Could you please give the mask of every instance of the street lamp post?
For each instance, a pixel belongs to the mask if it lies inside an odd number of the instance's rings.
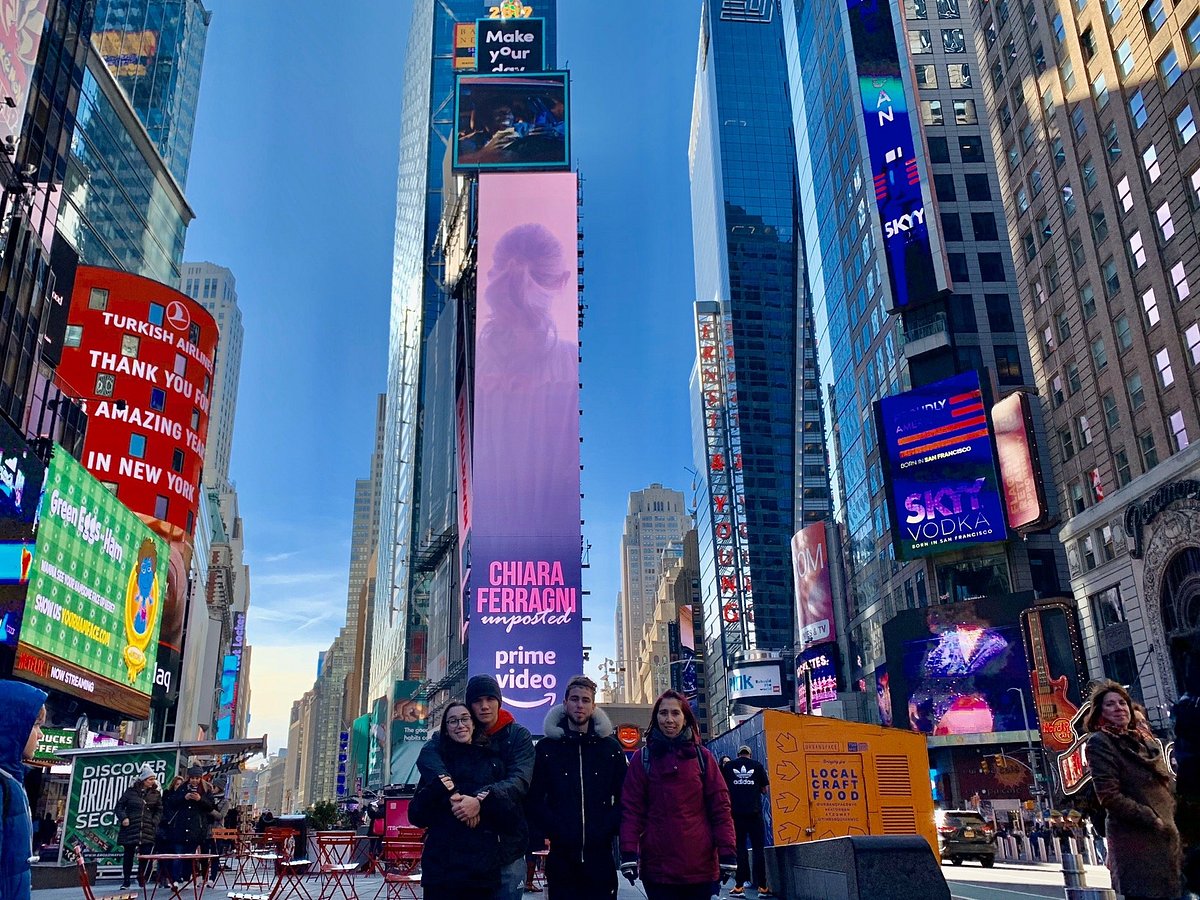
[[[1029,767],[1034,780],[1034,796],[1038,805],[1039,814],[1043,811],[1041,802],[1042,794],[1039,786],[1040,766],[1034,752],[1030,726],[1024,694],[1020,687],[1012,687],[1007,690],[1018,694],[1022,711],[1022,719],[1024,726],[1029,757]]]

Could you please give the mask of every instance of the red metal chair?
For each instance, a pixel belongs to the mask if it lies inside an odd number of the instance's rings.
[[[77,845],[72,852],[76,860],[78,875],[85,900],[136,900],[137,892],[133,890],[122,890],[117,893],[97,896],[94,892],[87,869],[86,862],[81,845]]]
[[[353,832],[316,832],[317,850],[317,863],[314,874],[325,879],[319,895],[319,900],[330,900],[336,893],[340,893],[344,900],[355,900],[352,880],[359,867],[353,860],[358,838]],[[347,891],[347,881],[351,883]]]
[[[413,900],[417,900],[416,888],[420,885],[421,878],[419,871],[423,849],[423,843],[390,839],[384,839],[379,859],[383,869],[384,881],[373,900],[377,900],[386,892],[387,900],[400,900],[405,890]]]

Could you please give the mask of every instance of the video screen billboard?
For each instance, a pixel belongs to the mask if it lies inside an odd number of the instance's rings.
[[[0,143],[10,136],[19,138],[45,25],[48,0],[8,0],[0,5],[0,52],[4,56],[0,68]]]
[[[570,168],[569,101],[569,75],[566,71],[535,74],[459,74],[456,83],[455,112],[457,125],[453,146],[453,167],[457,170],[544,170]]]
[[[830,575],[826,529],[825,522],[816,522],[807,526],[792,537],[791,550],[797,618],[797,636],[801,647],[836,640],[831,580]]]
[[[485,73],[508,72],[540,72],[544,70],[544,18],[520,18],[516,19],[478,19],[475,30],[477,39],[476,70]]]
[[[1044,485],[1036,452],[1036,441],[1033,426],[1030,394],[1016,391],[993,406],[991,416],[1008,525],[1013,529],[1031,528],[1043,523],[1048,514]]]
[[[16,646],[25,604],[27,579],[31,567],[34,538],[46,467],[20,434],[0,418],[0,645]]]
[[[932,208],[926,208],[921,182],[929,182],[923,161],[917,154],[907,98],[901,77],[900,56],[896,42],[890,4],[881,0],[847,0],[847,12],[858,74],[858,83],[877,209],[885,249],[893,312],[934,298],[950,285],[939,283],[939,264],[935,261],[931,232]]]
[[[1041,603],[1022,612],[1021,623],[1036,714],[1043,744],[1047,749],[1057,752],[1068,751],[1076,737],[1071,725],[1085,699],[1083,695],[1085,666],[1073,602],[1061,601],[1052,603]]]
[[[808,700],[811,695],[813,713],[817,712],[823,703],[837,699],[839,686],[837,648],[837,643],[826,643],[808,648],[797,657],[796,676],[797,712],[804,713],[810,712]]]
[[[60,446],[55,445],[46,480],[15,670],[23,678],[49,686],[139,719],[148,716],[167,575],[168,547]]]
[[[896,558],[907,559],[936,554],[965,546],[1002,541],[1006,538],[1003,507],[996,471],[993,447],[977,371],[970,371],[920,388],[881,399],[876,404],[876,419],[888,491]]]
[[[1032,592],[901,611],[884,625],[884,643],[894,724],[932,735],[950,735],[1021,731],[1025,729],[1020,691],[1029,710],[1029,678],[1019,621],[1021,611],[1032,604]]]
[[[420,779],[416,766],[417,759],[429,733],[427,704],[416,698],[422,683],[418,681],[398,681],[394,683],[390,731],[389,784],[416,784]]]
[[[503,690],[506,705],[533,734],[540,734],[545,713],[569,678],[582,670],[581,570],[576,177],[571,173],[481,175],[479,184],[478,295],[473,406],[469,672],[494,674]]]

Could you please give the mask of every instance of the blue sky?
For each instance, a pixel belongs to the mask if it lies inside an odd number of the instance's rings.
[[[344,621],[354,480],[368,474],[377,393],[384,390],[402,69],[412,2],[345,0],[337,4],[205,0],[213,11],[187,195],[198,216],[189,230],[186,257],[228,266],[236,277],[246,336],[231,471],[238,488],[251,576],[252,733],[269,733],[272,748],[285,744],[290,703],[312,684],[318,656]],[[636,15],[600,16],[596,4],[559,0],[559,63],[572,69],[573,148],[585,186],[586,324],[583,333],[583,475],[585,538],[591,545],[585,636],[594,660],[613,655],[613,613],[619,582],[619,544],[628,492],[656,482],[687,491],[691,480],[687,380],[694,352],[691,305],[694,300],[687,153],[699,16],[699,0],[639,5]]]

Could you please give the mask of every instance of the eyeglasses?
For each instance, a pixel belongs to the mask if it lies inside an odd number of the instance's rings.
[[[448,727],[456,727],[469,725],[471,723],[471,719],[468,715],[467,717],[460,717],[445,720]]]

